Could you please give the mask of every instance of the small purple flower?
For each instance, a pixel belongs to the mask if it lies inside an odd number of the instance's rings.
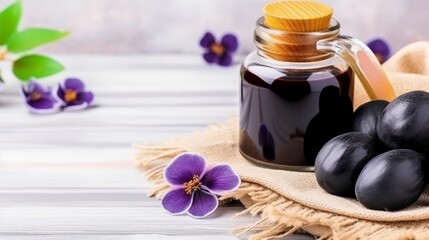
[[[46,87],[40,84],[35,82],[35,81],[31,79],[29,83],[27,87],[28,88],[22,87],[22,92],[26,102],[28,108],[32,113],[41,114],[53,113],[58,111],[60,106],[59,104],[52,95],[52,91],[50,87]]]
[[[207,167],[204,158],[198,154],[188,153],[183,153],[175,158],[164,170],[164,179],[173,188],[162,198],[162,206],[169,212],[174,215],[179,214],[186,213],[195,218],[203,218],[214,212],[218,205],[218,195],[237,189],[241,182],[238,176],[229,165],[221,164]]]
[[[75,78],[69,78],[68,80],[67,78],[62,86],[60,83],[56,91],[56,97],[61,104],[64,110],[68,110],[70,111],[75,110],[79,110],[87,108],[91,105],[94,97],[92,92],[85,91],[85,87],[84,83],[80,80]]]
[[[206,49],[206,51],[203,55],[203,57],[207,63],[216,63],[222,66],[230,66],[232,63],[232,55],[238,48],[238,40],[236,36],[232,34],[227,34],[223,36],[220,43],[216,42],[215,38],[213,34],[209,32],[207,32],[200,41],[200,46]]]
[[[387,61],[390,56],[390,48],[386,41],[380,38],[376,39],[375,39],[367,43],[367,45],[372,51],[375,55],[379,61],[381,63],[385,63],[383,62]]]

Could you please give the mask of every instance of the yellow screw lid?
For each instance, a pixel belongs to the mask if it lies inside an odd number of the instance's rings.
[[[334,10],[330,7],[322,3],[310,0],[287,0],[285,1],[279,1],[266,4],[263,9],[265,20],[265,24],[270,28],[294,32],[311,32],[324,30],[329,27],[331,18]]]

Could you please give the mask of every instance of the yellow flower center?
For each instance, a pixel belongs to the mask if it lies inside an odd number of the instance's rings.
[[[0,49],[0,60],[4,60],[6,57],[8,53],[6,50],[2,49]]]
[[[74,90],[72,90],[68,89],[70,90],[66,90],[64,98],[67,103],[69,103],[75,101],[77,97],[77,92]]]
[[[210,50],[218,56],[218,57],[222,57],[225,52],[225,47],[218,43],[215,43],[210,46]]]
[[[36,101],[42,98],[42,94],[40,92],[36,91],[35,91],[31,93],[30,98],[32,101]]]
[[[187,194],[191,194],[195,191],[201,189],[201,187],[202,183],[200,182],[199,177],[198,175],[194,175],[192,180],[191,180],[186,183],[184,183],[184,189],[186,193]]]

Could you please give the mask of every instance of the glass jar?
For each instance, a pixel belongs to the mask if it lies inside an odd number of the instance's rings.
[[[354,73],[342,57],[331,52],[324,52],[317,49],[317,42],[324,39],[333,39],[339,36],[340,25],[335,19],[331,19],[331,25],[328,29],[318,32],[289,32],[271,29],[265,26],[263,17],[257,21],[255,32],[255,42],[258,49],[248,55],[241,68],[240,111],[240,123],[239,146],[241,154],[247,159],[270,167],[302,171],[313,171],[314,161],[319,150],[330,138],[351,130],[353,108],[352,104],[354,80]]]

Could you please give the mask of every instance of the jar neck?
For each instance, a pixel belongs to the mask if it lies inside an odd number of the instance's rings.
[[[339,35],[340,25],[334,18],[331,19],[330,28],[316,32],[293,32],[269,28],[269,27],[265,25],[265,21],[264,17],[260,17],[256,23],[254,34],[254,41],[258,49],[258,54],[266,58],[280,61],[295,62],[314,62],[324,60],[332,57],[333,53],[329,53],[318,51],[316,45],[319,40],[335,38]]]

